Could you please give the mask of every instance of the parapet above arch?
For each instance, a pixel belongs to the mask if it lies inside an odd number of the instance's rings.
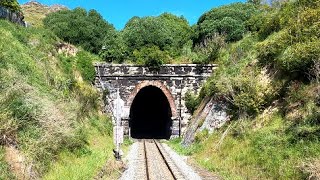
[[[131,92],[127,102],[127,106],[131,108],[132,103],[134,99],[139,92],[139,91],[145,87],[149,86],[153,86],[158,88],[163,92],[167,99],[169,103],[172,115],[172,117],[176,117],[177,115],[177,111],[176,106],[174,101],[174,97],[172,95],[170,91],[164,84],[157,80],[153,81],[146,80],[136,85],[133,91]]]

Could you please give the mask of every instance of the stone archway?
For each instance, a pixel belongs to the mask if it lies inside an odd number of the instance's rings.
[[[173,117],[177,117],[177,111],[176,106],[174,101],[174,97],[172,95],[170,91],[164,84],[159,81],[144,81],[135,86],[135,88],[131,93],[127,101],[127,106],[130,107],[131,107],[133,101],[136,96],[139,92],[139,91],[145,87],[150,86],[154,86],[160,89],[164,94],[167,98],[168,101],[170,105],[172,116]]]
[[[174,103],[174,99],[169,91],[162,83],[153,81],[146,81],[137,85],[136,87],[127,101],[130,108],[129,123],[130,130],[132,138],[155,139],[169,139],[172,134],[172,127],[173,123],[172,118],[176,113],[176,109]]]
[[[172,129],[172,137],[180,136],[183,133],[187,126],[191,115],[186,108],[184,101],[185,93],[189,90],[198,92],[200,90],[201,86],[217,67],[214,65],[201,65],[201,66],[194,64],[168,64],[161,66],[159,71],[157,73],[153,72],[148,68],[140,65],[119,64],[95,63],[96,73],[95,86],[102,91],[106,88],[110,93],[106,101],[106,111],[113,114],[115,113],[113,105],[118,96],[115,92],[119,89],[119,94],[120,98],[123,102],[123,110],[121,113],[121,123],[124,128],[124,133],[129,136],[130,132],[130,110],[135,98],[143,88],[150,86],[155,87],[161,90],[159,94],[164,94],[168,102],[166,107],[170,109],[170,115],[172,122],[171,131]]]

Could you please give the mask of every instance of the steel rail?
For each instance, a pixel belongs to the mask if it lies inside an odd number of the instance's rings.
[[[174,179],[175,180],[177,180],[177,178],[174,173],[171,167],[168,162],[159,146],[159,145],[155,139],[153,139],[153,141],[155,144],[157,148],[160,153],[160,154],[164,161],[171,174]]]

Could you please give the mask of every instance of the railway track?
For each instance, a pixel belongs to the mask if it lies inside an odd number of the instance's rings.
[[[135,179],[139,179],[154,180],[180,180],[185,179],[183,175],[175,164],[171,159],[169,155],[158,141],[153,139],[143,139],[139,140],[139,156],[138,161],[139,167],[138,165],[134,180]]]

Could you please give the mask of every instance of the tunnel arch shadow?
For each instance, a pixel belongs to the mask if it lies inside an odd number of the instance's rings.
[[[159,88],[155,86],[149,85],[140,89],[134,98],[131,105],[130,110],[130,121],[129,119],[130,133],[132,138],[143,139],[170,139],[171,134],[172,120],[172,111],[168,99],[163,91]]]

